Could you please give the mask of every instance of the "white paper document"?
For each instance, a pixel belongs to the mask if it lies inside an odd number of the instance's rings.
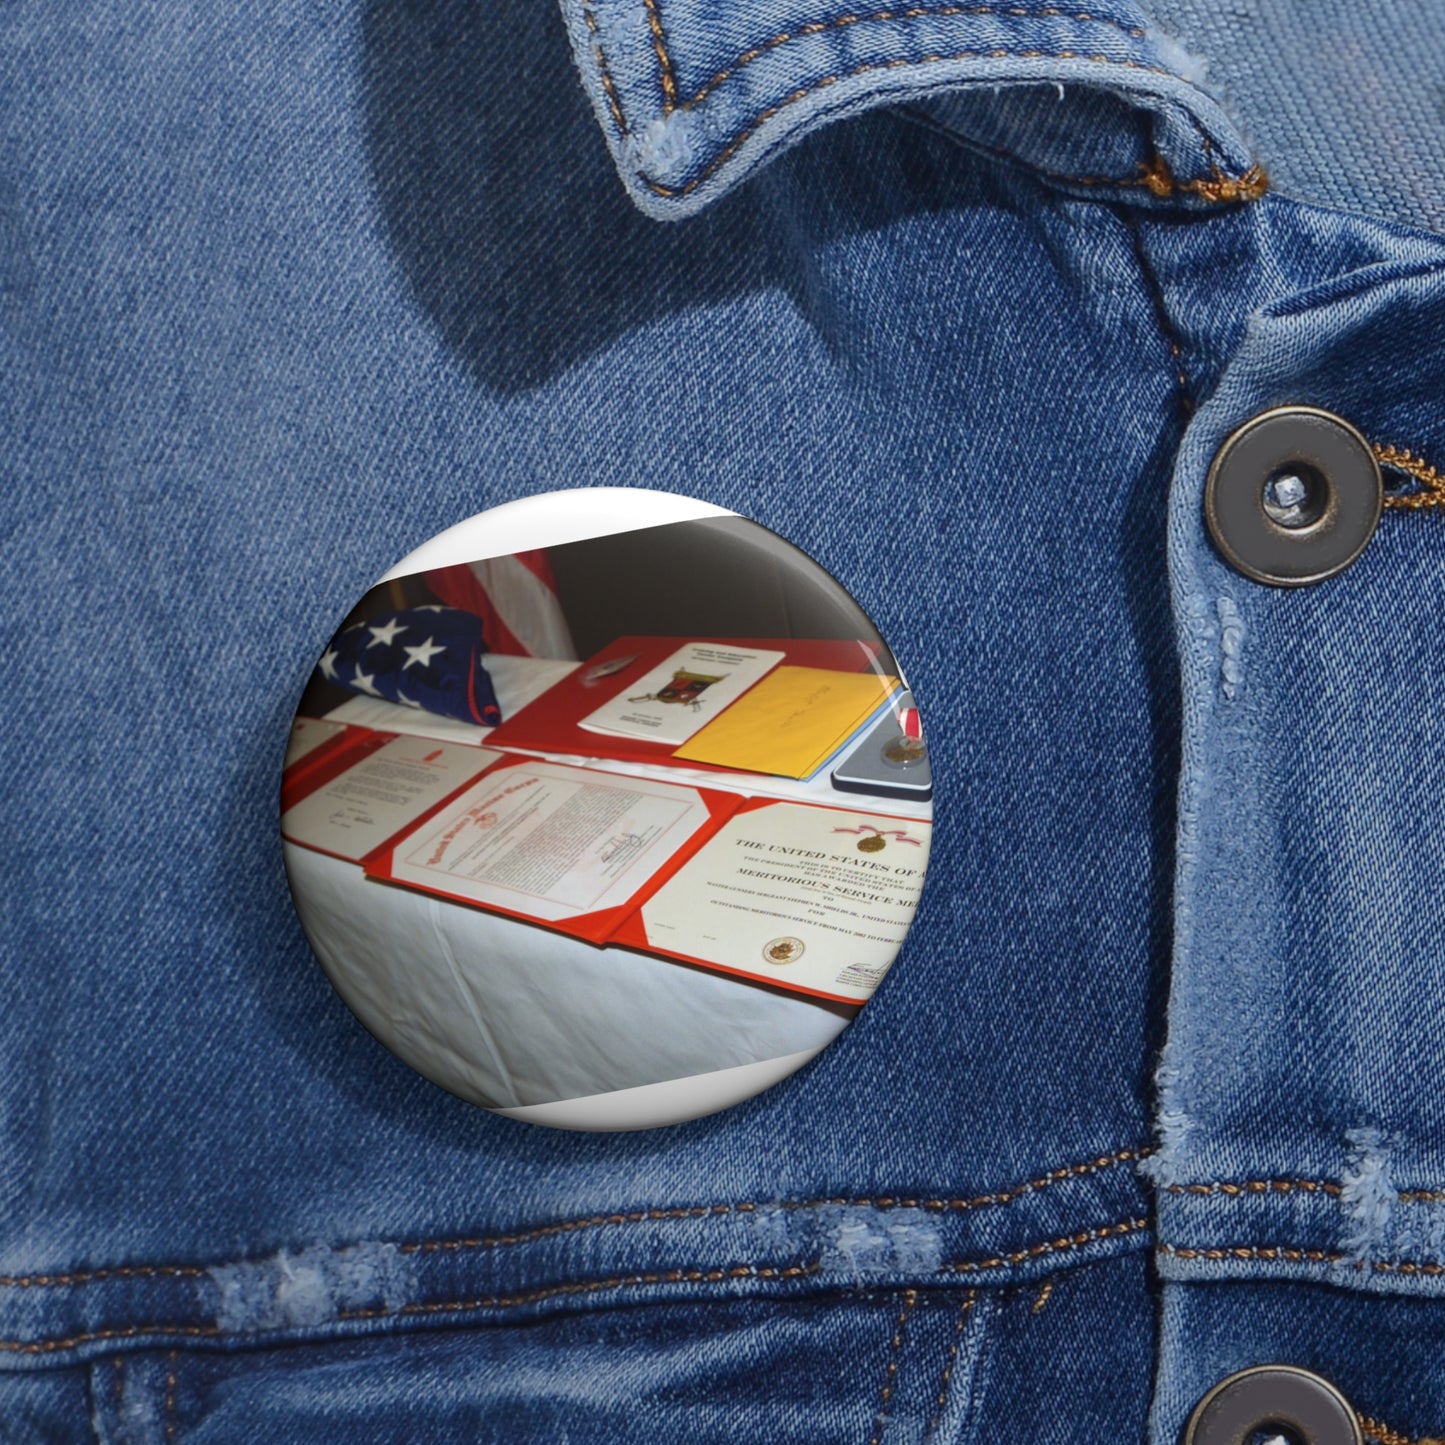
[[[346,730],[342,722],[330,722],[315,718],[298,716],[293,720],[283,766],[288,768],[333,738],[341,735]]]
[[[399,882],[551,922],[625,904],[710,817],[706,803],[694,789],[640,779],[625,779],[559,764],[541,763],[507,767],[482,779],[395,848],[388,877]]]
[[[500,752],[405,735],[396,737],[287,810],[281,818],[281,831],[290,841],[355,862],[407,827],[430,808],[502,757]]]
[[[781,651],[733,648],[722,644],[691,642],[579,722],[579,726],[593,732],[681,745],[785,659]]]
[[[735,815],[641,908],[647,940],[656,947],[791,987],[859,1003],[871,996],[899,950],[917,906],[927,862],[932,826],[918,820],[781,802]]]

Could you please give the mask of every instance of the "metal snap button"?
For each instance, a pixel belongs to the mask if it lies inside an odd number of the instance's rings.
[[[1186,1426],[1182,1445],[1246,1445],[1266,1432],[1280,1434],[1293,1445],[1363,1445],[1362,1431],[1354,1411],[1335,1387],[1310,1371],[1286,1365],[1257,1366],[1232,1374],[1214,1386],[1197,1404]]]
[[[1311,406],[1284,406],[1260,413],[1234,432],[1215,455],[1205,486],[1205,515],[1214,542],[1233,567],[1254,580],[1278,587],[1314,584],[1342,571],[1357,559],[1375,532],[1382,507],[1383,485],[1378,464],[1364,436],[1338,416]]]

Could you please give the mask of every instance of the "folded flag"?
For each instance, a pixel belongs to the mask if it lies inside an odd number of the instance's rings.
[[[501,722],[501,716],[492,683],[482,660],[486,650],[481,619],[468,611],[436,605],[387,612],[343,629],[332,640],[316,666],[320,677],[354,692],[491,728]]]

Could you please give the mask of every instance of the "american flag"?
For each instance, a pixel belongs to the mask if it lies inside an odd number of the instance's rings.
[[[327,681],[367,696],[490,727],[502,721],[495,693],[483,661],[487,648],[483,635],[483,620],[470,611],[436,604],[386,612],[343,629],[331,641],[317,665],[317,673]]]
[[[539,549],[430,571],[424,575],[427,585],[439,600],[481,617],[487,646],[491,651],[504,654],[570,660],[578,656],[558,599],[555,575],[546,549]]]

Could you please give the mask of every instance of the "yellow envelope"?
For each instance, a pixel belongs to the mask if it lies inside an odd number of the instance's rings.
[[[802,779],[811,778],[829,759],[877,717],[901,685],[896,677],[784,665],[777,667],[671,755],[678,760],[702,762],[737,770]]]

